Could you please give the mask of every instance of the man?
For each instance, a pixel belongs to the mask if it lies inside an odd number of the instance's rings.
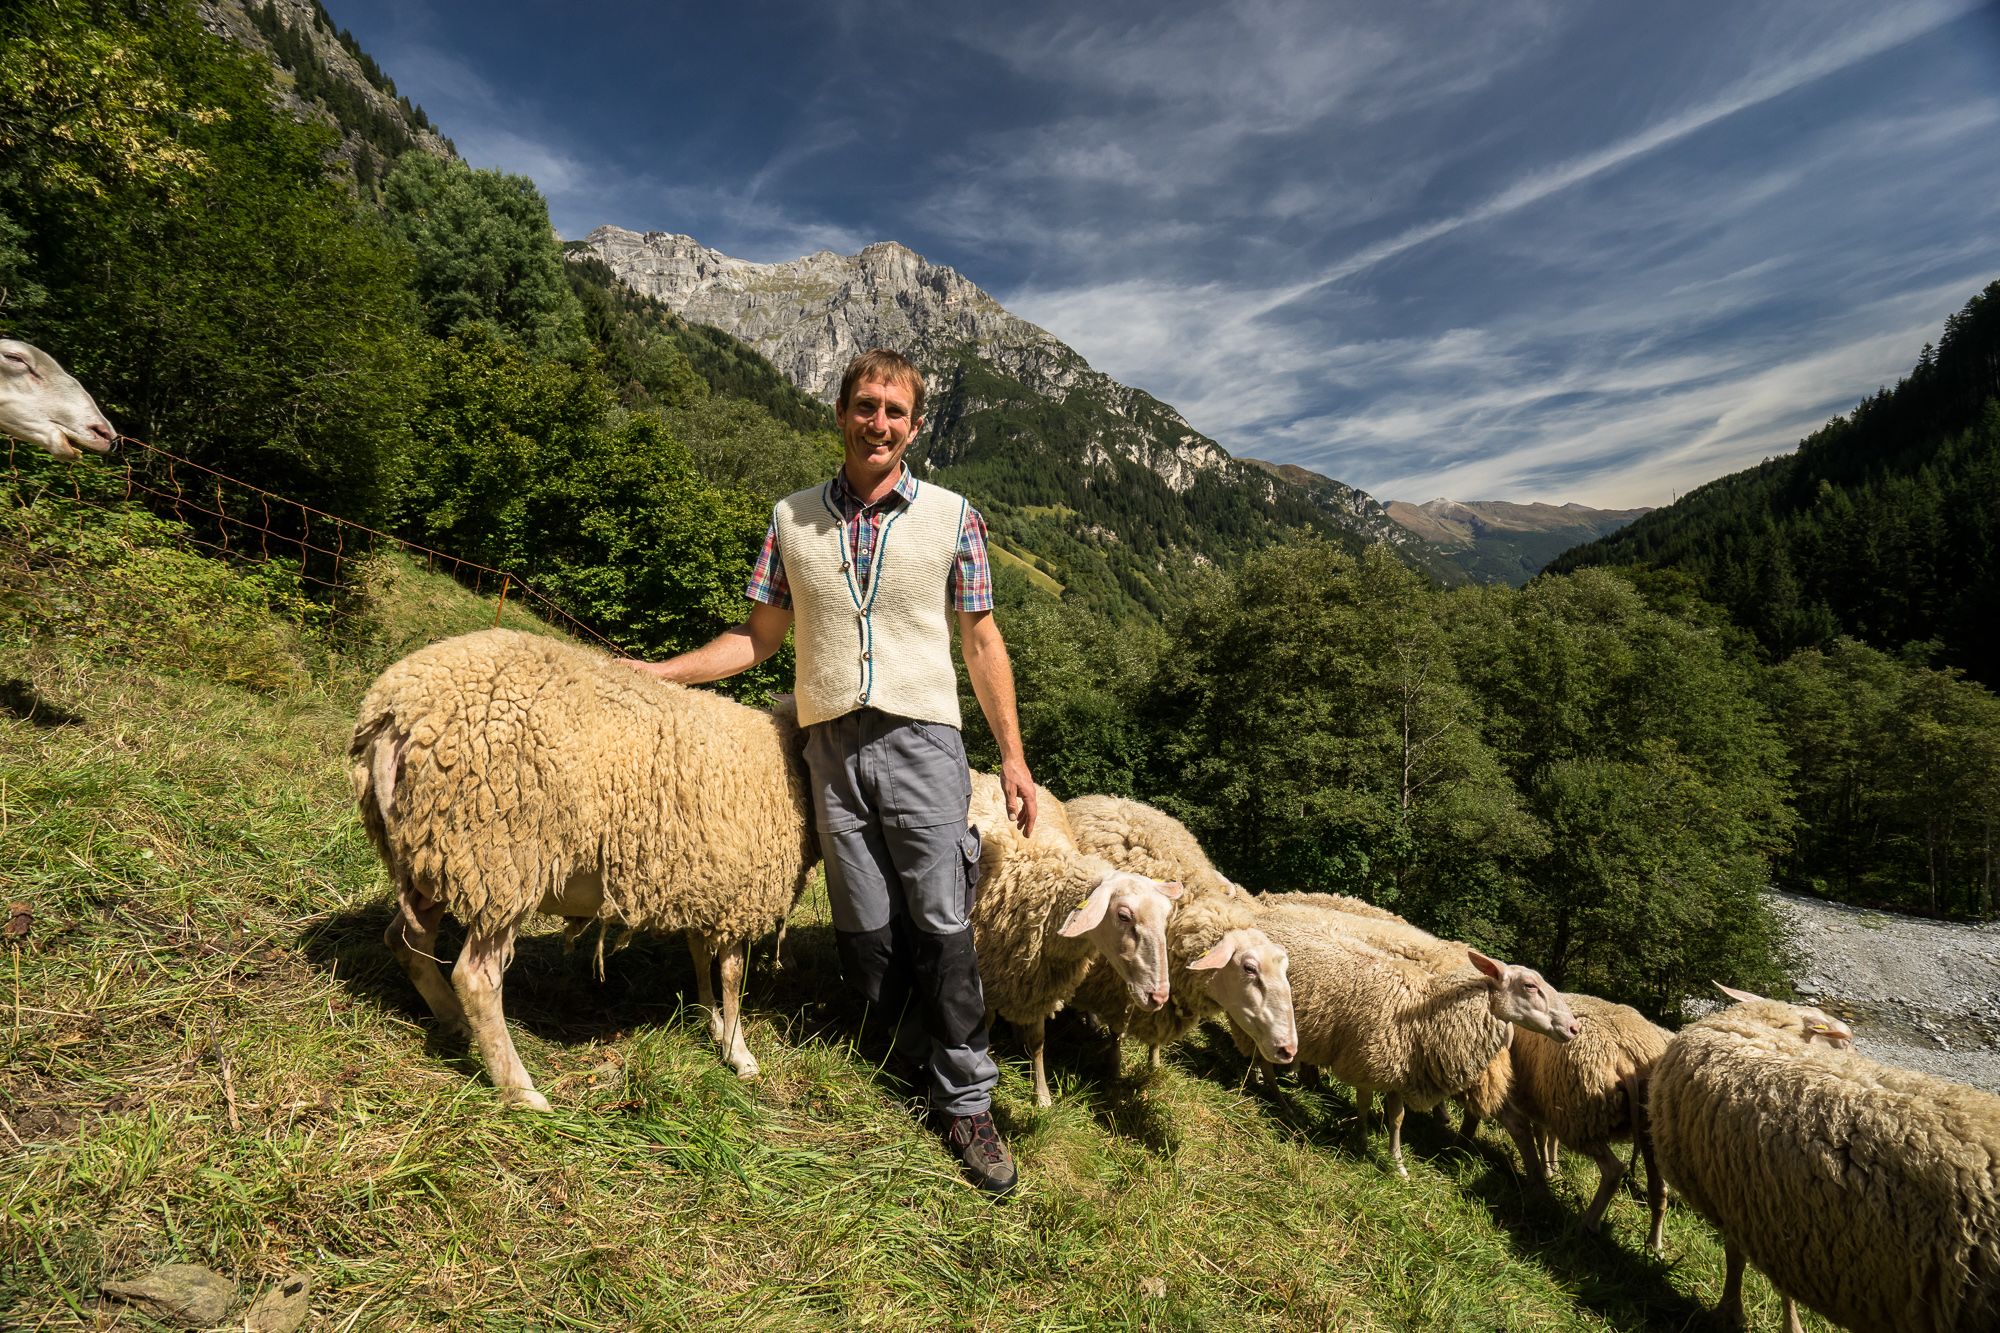
[[[955,609],[966,672],[1000,750],[1008,812],[1028,834],[1036,819],[1036,795],[1020,738],[1010,663],[995,621],[983,519],[961,496],[912,476],[902,458],[923,424],[924,384],[920,371],[900,354],[876,348],[857,357],[845,371],[836,404],[845,460],[832,480],[779,500],[746,593],[755,604],[746,620],[701,648],[660,664],[631,664],[678,683],[708,682],[743,671],[778,650],[788,629],[796,626],[796,695],[842,970],[847,979],[880,1013],[901,1014],[907,999],[924,1023],[932,1114],[975,1185],[999,1195],[1014,1188],[1016,1169],[991,1119],[990,1092],[996,1081],[970,921],[979,840],[966,829],[970,790],[946,613]]]

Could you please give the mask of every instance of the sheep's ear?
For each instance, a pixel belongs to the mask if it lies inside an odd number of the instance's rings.
[[[1717,982],[1711,982],[1723,994],[1739,1002],[1760,1002],[1765,998],[1750,992],[1730,987]]]
[[[1475,968],[1496,984],[1504,981],[1508,970],[1508,965],[1484,954],[1477,950],[1468,947],[1468,957]]]
[[[1165,882],[1156,882],[1156,886],[1163,895],[1171,900],[1180,898],[1183,892],[1183,887],[1179,882],[1167,881]]]
[[[1226,967],[1233,957],[1234,950],[1229,941],[1225,938],[1200,957],[1187,964],[1188,970],[1214,970]]]
[[[1098,926],[1106,913],[1112,893],[1112,879],[1107,876],[1094,887],[1079,901],[1058,930],[1059,935],[1065,937],[1075,937],[1086,933]]]

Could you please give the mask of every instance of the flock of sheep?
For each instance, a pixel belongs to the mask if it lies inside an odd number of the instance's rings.
[[[1847,1026],[1818,1010],[1728,990],[1736,1003],[1671,1035],[1628,1007],[1556,991],[1534,971],[1434,937],[1385,910],[1339,894],[1249,893],[1217,872],[1184,826],[1139,802],[1092,795],[1063,804],[1045,792],[1032,839],[1007,820],[998,780],[974,774],[970,823],[984,834],[974,928],[989,1007],[1012,1024],[1032,1055],[1037,1103],[1050,1104],[1042,1050],[1046,1020],[1068,1005],[1159,1051],[1208,1016],[1220,1016],[1276,1094],[1275,1066],[1294,1062],[1352,1085],[1363,1131],[1379,1092],[1398,1172],[1403,1109],[1461,1100],[1469,1134],[1481,1118],[1497,1119],[1516,1141],[1529,1177],[1545,1184],[1560,1145],[1592,1157],[1601,1176],[1583,1224],[1597,1230],[1625,1169],[1610,1145],[1629,1139],[1648,1166],[1649,1250],[1660,1251],[1667,1184],[1722,1234],[1727,1262],[1721,1311],[1740,1327],[1742,1266],[1755,1262],[1783,1297],[1787,1330],[1797,1330],[1800,1303],[1849,1328],[1963,1333],[2000,1329],[2000,1096],[1876,1062],[1853,1051]],[[495,630],[433,644],[388,669],[364,698],[351,744],[351,775],[364,822],[394,881],[399,905],[384,939],[438,1019],[474,1040],[505,1103],[548,1110],[511,1043],[502,1011],[502,980],[519,926],[533,912],[564,915],[571,935],[605,928],[686,933],[712,1036],[740,1076],[757,1074],[740,1022],[748,944],[782,926],[816,862],[795,719],[656,680],[549,638]],[[68,458],[113,447],[118,437],[88,393],[39,348],[0,338],[0,431]],[[448,910],[467,932],[448,984],[435,960],[437,930]]]
[[[1626,1006],[1556,991],[1537,972],[1434,937],[1389,912],[1341,895],[1247,892],[1217,872],[1184,826],[1142,803],[1096,795],[1062,804],[1046,792],[1032,839],[1007,820],[998,780],[974,774],[970,823],[983,834],[974,928],[990,1010],[1009,1020],[1032,1054],[1037,1103],[1050,1103],[1042,1050],[1046,1019],[1069,1005],[1158,1050],[1208,1016],[1220,1014],[1275,1091],[1275,1066],[1290,1063],[1352,1084],[1364,1126],[1379,1092],[1398,1172],[1402,1113],[1455,1099],[1510,1131],[1531,1178],[1545,1183],[1559,1144],[1592,1157],[1602,1175],[1583,1222],[1597,1230],[1624,1170],[1610,1145],[1630,1139],[1649,1167],[1650,1250],[1660,1250],[1667,1185],[1722,1234],[1727,1260],[1722,1312],[1740,1326],[1742,1265],[1754,1261],[1783,1296],[1788,1330],[1802,1304],[1854,1329],[1989,1331],[2000,1327],[2000,1096],[1879,1064],[1853,1051],[1847,1026],[1818,1010],[1729,991],[1738,1002],[1671,1035]],[[713,1035],[740,1075],[756,1073],[739,1020],[747,944],[781,926],[815,860],[795,720],[637,674],[592,651],[496,629],[435,644],[391,667],[364,698],[351,747],[351,776],[368,830],[390,871],[400,904],[385,938],[440,1021],[468,1029],[506,1102],[546,1110],[506,1032],[499,987],[517,929],[532,912],[563,914],[571,927],[686,932]],[[466,944],[446,986],[432,956],[438,921],[448,910],[466,925]],[[716,1004],[710,960],[720,959],[721,1003]]]

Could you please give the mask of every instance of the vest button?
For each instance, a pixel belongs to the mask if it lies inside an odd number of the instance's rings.
[[[840,566],[840,572],[848,572],[851,567],[850,561],[843,561]]]
[[[867,692],[861,692],[858,697],[858,702],[865,705],[868,701],[869,696]]]
[[[872,650],[864,650],[861,655],[861,659],[864,661],[868,661],[872,659]]]

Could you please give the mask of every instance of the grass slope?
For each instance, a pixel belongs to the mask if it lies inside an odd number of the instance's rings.
[[[1642,1209],[1621,1200],[1602,1241],[1573,1229],[1574,1190],[1558,1208],[1523,1192],[1497,1140],[1467,1150],[1426,1120],[1413,1127],[1410,1182],[1346,1145],[1347,1102],[1303,1092],[1295,1121],[1240,1087],[1241,1061],[1214,1031],[1171,1051],[1160,1073],[1100,1082],[1075,1031],[1056,1054],[1057,1107],[1035,1111],[1024,1068],[1006,1043],[997,1107],[1024,1165],[1020,1197],[997,1207],[967,1188],[871,1059],[880,1049],[838,984],[822,892],[801,904],[783,972],[755,959],[747,1022],[765,1076],[741,1084],[709,1049],[680,944],[650,939],[608,959],[602,983],[546,929],[524,938],[508,981],[508,1009],[526,1062],[557,1109],[547,1117],[502,1113],[471,1052],[440,1040],[381,944],[388,887],[352,812],[342,758],[353,708],[372,674],[419,641],[492,623],[493,607],[401,564],[377,565],[366,595],[328,626],[273,579],[256,584],[173,550],[152,523],[59,522],[33,510],[0,546],[0,879],[0,892],[33,912],[33,929],[0,971],[0,1325],[52,1329],[153,1326],[97,1297],[99,1283],[167,1261],[204,1263],[254,1290],[294,1266],[314,1275],[312,1329],[999,1328],[1683,1329],[1718,1295],[1721,1253],[1703,1226],[1676,1209],[1667,1266],[1641,1258]],[[1753,1317],[1773,1327],[1776,1302],[1755,1282]]]

